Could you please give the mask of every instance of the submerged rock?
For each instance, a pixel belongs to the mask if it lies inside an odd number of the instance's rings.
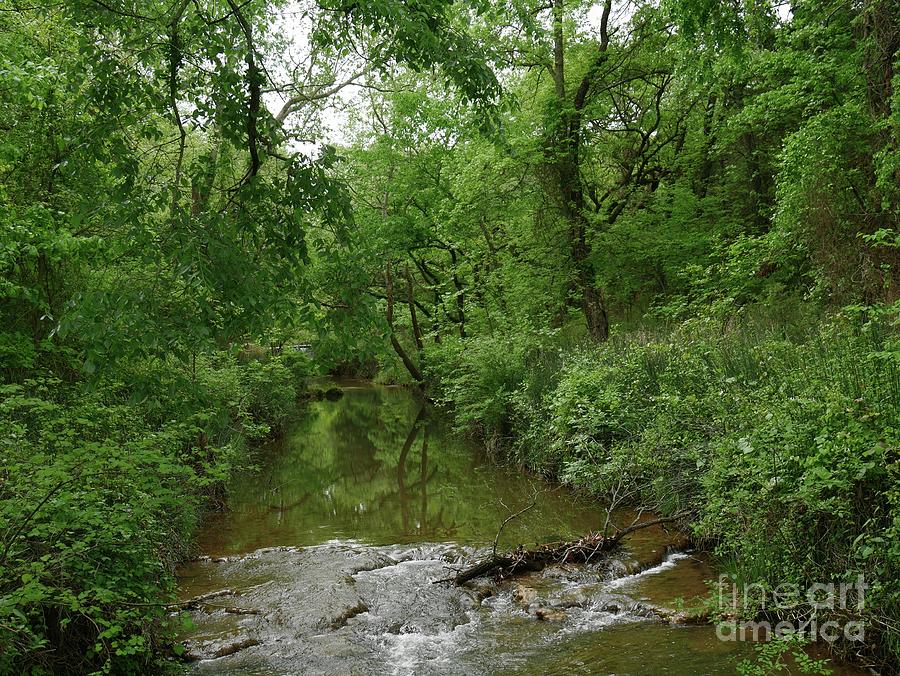
[[[359,603],[345,610],[330,623],[330,628],[334,630],[346,626],[349,620],[356,616],[369,611],[369,607],[365,602],[361,601]]]
[[[545,607],[538,607],[533,610],[532,613],[538,620],[550,622],[561,622],[566,620],[567,616],[563,611],[557,609]]]
[[[516,602],[525,605],[529,605],[537,599],[538,593],[536,589],[522,585],[517,585],[513,597]]]
[[[214,658],[219,658],[232,655],[242,650],[259,645],[260,644],[258,640],[251,638],[246,638],[246,639],[225,645],[218,649],[214,654]]]

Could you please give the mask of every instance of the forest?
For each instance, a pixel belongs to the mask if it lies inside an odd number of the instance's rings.
[[[253,447],[280,434],[317,375],[341,375],[419,390],[449,416],[457,433],[477,439],[498,463],[572,487],[601,504],[639,504],[673,519],[736,580],[765,587],[867,581],[866,603],[822,611],[800,602],[784,615],[865,623],[865,642],[833,641],[827,653],[885,674],[900,670],[900,1],[888,0],[0,0],[0,252],[0,673],[178,673],[183,648],[174,637],[175,566],[194,552],[194,535],[209,514],[227,508],[229,478],[253,470]],[[750,606],[747,619],[771,612]]]

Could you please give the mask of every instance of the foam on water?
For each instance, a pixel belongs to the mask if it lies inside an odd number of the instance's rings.
[[[415,632],[395,634],[384,634],[380,641],[382,650],[386,653],[385,663],[393,666],[393,675],[419,673],[424,665],[431,667],[450,664],[455,656],[466,650],[467,640],[470,636],[473,628],[471,623],[458,625],[451,630],[430,634]]]
[[[598,631],[614,625],[646,621],[646,618],[627,613],[614,613],[607,611],[586,608],[577,613],[572,613],[570,622],[565,623],[557,634],[562,635],[570,635]]]
[[[627,586],[645,577],[658,574],[667,570],[674,568],[679,560],[690,558],[689,554],[682,552],[675,552],[666,556],[662,563],[642,571],[629,575],[622,576],[609,581],[605,585],[605,589],[616,589]]]

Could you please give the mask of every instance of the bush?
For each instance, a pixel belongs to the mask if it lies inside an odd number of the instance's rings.
[[[554,350],[548,347],[552,333],[536,333],[531,335],[513,334],[501,334],[463,339],[447,339],[441,344],[428,347],[426,354],[427,376],[438,384],[437,398],[445,404],[452,404],[458,428],[475,431],[486,439],[499,443],[511,433],[510,422],[518,392],[526,381],[532,389],[539,378],[546,376],[546,370],[540,367],[553,359]],[[531,397],[539,398],[540,393]]]
[[[251,362],[241,372],[241,383],[245,398],[242,403],[250,419],[268,421],[274,430],[279,429],[295,406],[297,399],[297,390],[294,372],[280,360],[276,359],[265,363]]]
[[[178,362],[144,362],[123,367],[119,380],[105,380],[90,387],[79,382],[65,383],[47,373],[0,387],[0,443],[4,459],[0,482],[0,646],[0,673],[104,672],[139,673],[163,668],[168,637],[163,605],[174,593],[173,566],[186,551],[206,500],[220,495],[248,440],[261,438],[283,421],[296,400],[295,374],[278,359],[239,365],[231,356],[221,354],[198,359],[188,370]]]
[[[900,368],[892,332],[877,317],[866,324],[844,320],[800,330],[757,326],[722,333],[706,330],[702,322],[689,323],[663,339],[639,335],[600,347],[568,352],[553,375],[531,376],[530,348],[505,342],[469,343],[444,356],[444,396],[453,402],[460,424],[489,429],[517,430],[506,446],[511,458],[608,499],[626,497],[664,512],[688,514],[695,535],[713,544],[725,568],[739,581],[774,586],[787,581],[806,587],[817,581],[854,581],[860,573],[873,583],[862,618],[882,660],[900,659],[898,640],[889,630],[900,614],[900,566],[898,489],[900,434]],[[535,389],[533,378],[545,384]]]

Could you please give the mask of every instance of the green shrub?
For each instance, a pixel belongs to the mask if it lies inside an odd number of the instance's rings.
[[[433,378],[439,374],[439,398],[446,403],[452,402],[458,424],[462,428],[476,430],[487,439],[502,437],[509,433],[508,425],[513,396],[526,376],[525,341],[506,335],[478,337],[466,340],[452,339],[427,349],[428,374]]]
[[[900,446],[900,364],[893,335],[880,317],[871,315],[868,322],[841,320],[800,330],[757,324],[720,333],[703,321],[690,322],[664,338],[641,335],[566,354],[552,376],[530,374],[536,347],[506,340],[471,341],[447,350],[436,368],[443,377],[443,395],[453,403],[459,424],[483,430],[507,429],[509,457],[609,500],[630,500],[669,513],[687,514],[695,535],[713,544],[725,568],[741,583],[757,582],[772,589],[784,581],[807,587],[814,582],[854,581],[861,573],[873,585],[861,618],[867,623],[870,639],[883,660],[900,659],[897,636],[890,631],[900,613],[900,510],[898,506],[898,450]]]
[[[268,420],[275,430],[280,427],[296,404],[297,392],[294,373],[279,359],[266,362],[251,362],[241,370],[241,384],[245,394],[244,406],[251,420]]]
[[[291,349],[288,349],[280,355],[278,359],[282,365],[290,371],[292,382],[299,391],[305,380],[313,375],[313,368],[311,359],[305,353]]]
[[[0,486],[0,673],[106,672],[142,673],[163,668],[168,638],[164,606],[174,593],[173,566],[186,552],[206,500],[221,497],[224,481],[241,461],[247,441],[263,437],[283,421],[296,401],[296,372],[277,359],[240,364],[227,354],[199,357],[187,368],[179,362],[147,362],[124,365],[117,380],[106,379],[88,386],[79,382],[65,383],[47,374],[0,387],[0,447],[3,459]]]

